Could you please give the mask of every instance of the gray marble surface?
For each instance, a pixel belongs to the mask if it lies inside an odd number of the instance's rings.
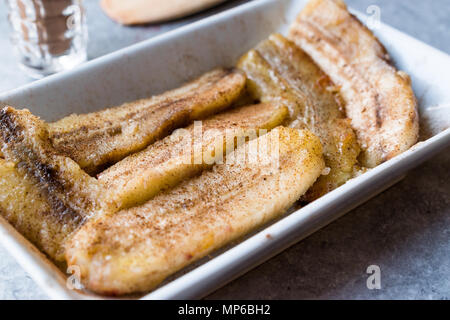
[[[207,297],[211,299],[411,299],[450,299],[450,147],[430,161],[411,171],[404,180],[340,219]],[[450,0],[423,1],[419,0],[346,0],[350,5],[361,11],[374,4],[381,8],[381,17],[383,21],[445,52],[450,53]],[[99,8],[97,0],[85,0],[89,16],[90,41],[88,49],[89,59],[94,58],[246,1],[233,1],[203,13],[162,25],[131,27],[120,26],[107,19]],[[47,299],[45,295],[4,249],[0,247],[0,299]],[[8,39],[8,30],[4,3],[0,1],[0,93],[31,81],[17,69]],[[366,270],[369,265],[378,265],[381,270],[381,290],[368,290],[366,284],[367,277]]]

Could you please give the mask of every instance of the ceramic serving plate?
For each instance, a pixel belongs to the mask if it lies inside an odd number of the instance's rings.
[[[274,32],[285,33],[290,23],[306,2],[301,0],[261,0],[251,2],[89,62],[75,70],[55,75],[0,95],[0,102],[18,107],[25,107],[49,122],[72,113],[84,113],[159,93],[177,86],[215,67],[233,65],[241,55]],[[382,24],[374,31],[387,48],[398,67],[410,74],[420,107],[422,134],[422,141],[405,153],[350,181],[341,187],[299,210],[293,210],[282,218],[172,277],[151,293],[135,298],[150,299],[176,299],[199,298],[216,289],[326,225],[400,180],[408,170],[418,165],[450,145],[450,89],[450,57],[443,53],[388,26]],[[66,299],[103,298],[90,293],[68,289],[67,276],[60,271],[3,219],[0,219],[0,242],[51,298]],[[363,22],[366,17],[359,14]]]

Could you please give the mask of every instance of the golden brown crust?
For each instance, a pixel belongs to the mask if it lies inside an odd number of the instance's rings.
[[[362,150],[360,159],[363,165],[373,167],[405,151],[417,141],[419,124],[416,100],[412,90],[409,78],[405,73],[397,71],[391,64],[386,51],[370,30],[363,26],[360,21],[348,12],[346,6],[342,1],[330,0],[311,0],[291,27],[289,36],[295,43],[309,54],[315,61],[331,78],[340,87],[340,91],[346,103],[347,116],[352,120],[352,126],[356,131]]]
[[[19,171],[14,163],[1,159],[0,162],[0,214],[17,230],[59,265],[65,264],[64,249],[64,244],[66,240],[70,235],[79,225],[79,221],[73,218],[69,215],[62,215],[55,212],[48,199],[36,186],[35,181],[30,176]]]
[[[55,261],[61,263],[64,253],[68,264],[80,267],[83,282],[87,289],[103,294],[118,295],[151,290],[176,271],[283,213],[309,189],[306,200],[312,200],[337,187],[353,175],[359,150],[355,135],[341,107],[338,89],[344,97],[347,114],[363,148],[361,159],[364,165],[372,167],[406,150],[418,139],[418,118],[415,98],[407,75],[396,70],[390,63],[386,51],[373,34],[348,12],[344,3],[338,0],[311,0],[291,28],[290,38],[319,64],[340,88],[335,88],[333,83],[305,53],[280,35],[274,35],[243,57],[238,65],[249,75],[247,86],[254,97],[274,105],[249,106],[218,115],[204,122],[204,129],[218,129],[216,133],[207,136],[208,146],[230,126],[244,131],[250,128],[271,128],[281,123],[288,111],[275,105],[286,105],[292,117],[283,124],[313,132],[281,127],[247,143],[228,155],[226,164],[219,164],[197,177],[192,177],[211,165],[202,162],[187,168],[175,162],[167,166],[175,151],[176,160],[192,158],[191,152],[186,156],[186,144],[166,138],[155,143],[142,152],[123,158],[168,135],[174,129],[223,110],[241,97],[246,79],[240,71],[218,69],[180,88],[156,97],[85,115],[72,115],[49,126],[25,110],[19,111],[7,106],[0,111],[0,139],[3,143],[0,164],[0,214]],[[249,163],[251,153],[266,142],[270,149],[279,148],[277,154],[265,154],[257,162]],[[88,175],[82,168],[92,174],[120,159],[124,159],[99,176],[100,182]],[[120,207],[127,207],[142,203],[162,190],[171,187],[143,204],[114,213]],[[115,201],[124,194],[132,195],[133,199]],[[325,164],[332,170],[321,177]],[[134,183],[120,190],[121,186],[130,181]],[[85,223],[93,214],[97,215]]]
[[[148,200],[161,191],[174,186],[184,180],[190,178],[219,161],[223,161],[224,154],[231,152],[238,143],[243,143],[242,138],[256,138],[260,133],[259,129],[269,130],[281,124],[288,114],[287,107],[270,104],[262,104],[237,108],[209,118],[198,124],[192,125],[184,129],[178,130],[171,135],[154,143],[141,152],[129,156],[103,172],[98,177],[99,181],[109,190],[113,190],[114,198],[121,208],[126,208],[140,204]]]
[[[19,171],[33,179],[36,186],[46,197],[54,212],[62,217],[67,216],[76,221],[81,221],[92,214],[106,209],[110,203],[105,201],[103,189],[96,179],[89,176],[71,159],[58,153],[52,146],[49,140],[46,124],[27,110],[17,110],[11,107],[4,107],[0,112],[0,138],[3,143],[3,152],[7,160],[13,162]]]
[[[98,293],[113,295],[147,291],[158,285],[164,278],[225,244],[285,212],[313,183],[320,174],[324,166],[320,141],[310,132],[280,127],[267,134],[244,145],[228,156],[229,163],[214,166],[212,171],[206,171],[201,176],[185,182],[173,189],[157,196],[142,206],[121,211],[113,215],[103,216],[90,221],[79,230],[71,240],[67,250],[67,260],[69,265],[78,265],[81,269],[82,281],[87,288]],[[238,161],[251,158],[251,154],[259,156],[259,161]],[[269,150],[278,152],[263,152],[265,144]],[[258,153],[256,146],[261,148]]]
[[[4,107],[0,112],[0,139],[3,145],[2,151],[9,162],[1,159],[0,168],[2,175],[0,182],[0,207],[2,215],[11,223],[25,236],[57,263],[61,263],[63,259],[65,242],[72,232],[82,224],[93,214],[116,209],[98,181],[87,174],[71,159],[60,154],[54,150],[49,140],[46,124],[27,110],[17,110],[11,107]]]
[[[172,130],[186,125],[195,120],[204,118],[210,115],[221,111],[230,106],[243,92],[245,84],[245,76],[237,70],[231,69],[216,69],[179,88],[151,98],[127,103],[121,106],[87,114],[69,116],[49,125],[50,137],[55,148],[60,152],[72,158],[85,170],[91,174],[97,173],[106,166],[121,160],[128,155],[141,150],[150,144],[168,135]]]
[[[322,70],[312,61],[310,57],[292,42],[278,34],[274,34],[260,44],[241,59],[238,66],[246,72],[248,79],[248,87],[255,97],[265,102],[280,102],[290,107],[291,115],[290,127],[309,130],[319,137],[324,147],[325,164],[332,170],[326,176],[322,176],[303,198],[303,200],[311,201],[340,186],[352,177],[354,167],[360,150],[354,133],[342,109],[341,100],[333,84]]]

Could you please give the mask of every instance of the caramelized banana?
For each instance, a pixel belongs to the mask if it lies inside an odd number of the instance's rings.
[[[113,190],[114,198],[121,208],[131,207],[142,203],[151,198],[162,190],[172,187],[184,180],[190,178],[216,163],[223,161],[223,155],[234,150],[235,146],[245,142],[245,138],[256,138],[261,129],[269,130],[281,124],[288,115],[287,107],[282,107],[271,104],[262,104],[242,107],[214,116],[198,124],[196,123],[184,129],[177,130],[171,135],[151,145],[141,152],[129,156],[103,172],[98,177],[99,181],[104,184],[107,189]]]
[[[39,191],[43,193],[52,209],[62,217],[66,215],[78,223],[93,213],[107,211],[112,208],[112,203],[108,200],[102,186],[95,178],[91,177],[85,172],[71,159],[55,151],[50,142],[46,125],[37,117],[33,115],[27,110],[17,110],[11,107],[4,107],[0,112],[0,138],[3,143],[3,150],[6,160],[13,162],[19,171],[33,181]]]
[[[20,232],[57,262],[61,262],[63,258],[65,241],[69,235],[95,213],[103,213],[116,210],[115,206],[108,194],[97,180],[86,173],[71,159],[58,153],[53,148],[49,140],[47,128],[44,122],[26,110],[16,110],[11,107],[5,107],[0,112],[0,139],[3,145],[3,152],[6,160],[2,160],[0,168],[2,175],[0,179],[0,210],[3,216],[15,226]]]
[[[200,176],[184,182],[175,188],[161,194],[141,206],[121,211],[113,215],[100,216],[81,227],[69,242],[66,252],[68,264],[80,266],[82,283],[90,290],[101,294],[118,295],[151,290],[168,276],[213,251],[284,213],[314,182],[320,174],[324,167],[320,142],[312,133],[295,129],[279,127],[266,134],[245,144],[228,155],[226,164],[220,164],[213,167],[212,171],[206,171]]]
[[[369,29],[362,25],[360,21],[348,12],[345,3],[340,0],[311,0],[300,14],[291,27],[289,36],[295,43],[309,54],[315,61],[331,78],[340,87],[340,91],[346,103],[346,112],[356,133],[362,149],[360,160],[364,166],[373,167],[407,150],[417,141],[419,124],[416,100],[411,85],[408,75],[395,69],[385,49]]]
[[[91,174],[97,173],[109,165],[119,161],[130,154],[141,150],[150,144],[168,135],[172,130],[187,125],[194,120],[201,119],[225,109],[241,96],[245,85],[245,76],[240,72],[234,69],[216,69],[187,84],[182,87],[148,99],[144,99],[89,114],[75,115],[69,116],[49,125],[50,137],[54,146],[57,150],[73,159],[86,171]]]
[[[77,216],[68,213],[62,214],[57,210],[43,193],[37,188],[36,183],[33,178],[19,170],[12,162],[8,162],[4,159],[0,159],[0,215],[4,217],[11,225],[38,248],[59,265],[65,264],[64,249],[64,245],[67,239],[70,235],[82,222]]]
[[[309,130],[319,137],[324,147],[325,163],[330,169],[329,173],[321,177],[302,199],[311,201],[343,184],[352,177],[354,168],[360,150],[354,133],[341,107],[341,101],[332,83],[319,67],[313,62],[309,56],[290,41],[278,34],[274,34],[267,40],[261,43],[241,59],[238,66],[247,73],[249,91],[257,98],[264,102],[276,102],[285,104],[289,107],[291,116],[290,127]]]

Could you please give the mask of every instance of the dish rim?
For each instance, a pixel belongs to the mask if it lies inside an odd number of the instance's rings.
[[[418,144],[402,154],[380,165],[366,173],[350,181],[319,199],[272,224],[263,228],[255,234],[185,274],[139,298],[141,299],[186,299],[208,294],[212,289],[232,280],[253,267],[309,235],[377,194],[403,177],[404,172],[424,161],[450,144],[450,128]],[[65,275],[58,269],[51,267],[52,263],[2,217],[0,217],[0,243],[31,276],[34,280],[52,299],[106,299],[110,298],[67,289]],[[37,89],[79,73],[87,72],[96,66],[120,61],[128,53],[154,46],[163,41],[168,41],[206,27],[211,23],[218,23],[255,7],[261,7],[275,0],[261,0],[245,3],[216,14],[108,54],[85,63],[76,69],[50,76],[15,89],[0,93],[0,101],[19,95],[24,92]],[[450,59],[447,54],[394,28],[382,23],[383,27],[397,32],[411,41],[416,41],[434,54],[443,54]],[[345,207],[343,203],[351,193],[359,188],[368,190],[358,200]],[[247,256],[247,260],[231,258],[235,253],[243,250],[247,252],[258,250],[258,255]],[[340,212],[327,218],[326,206],[340,206]],[[267,234],[271,235],[271,244],[264,248],[255,246],[268,241]],[[303,226],[303,233],[291,239],[293,231],[298,232]],[[350,10],[358,15],[362,15],[358,11]],[[198,278],[204,278],[200,284]],[[235,266],[242,263],[246,266]],[[195,284],[195,288],[189,288]]]

